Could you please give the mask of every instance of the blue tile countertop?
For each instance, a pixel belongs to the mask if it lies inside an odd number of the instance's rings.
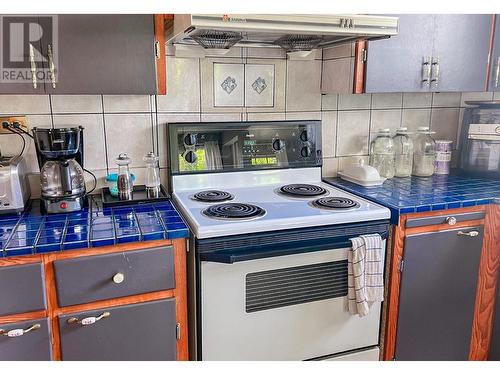
[[[474,178],[452,174],[453,175],[437,175],[425,178],[419,177],[393,178],[384,182],[382,186],[370,187],[365,187],[337,178],[326,178],[325,181],[335,186],[387,207],[391,210],[391,222],[395,224],[399,223],[399,215],[404,214],[467,207],[499,202],[500,196],[500,181],[487,179]]]
[[[44,215],[40,213],[39,200],[34,200],[31,209],[19,215],[0,216],[0,257],[25,255],[111,245],[131,242],[166,239],[186,238],[189,234],[186,224],[169,201],[152,204],[145,204],[113,208],[102,208],[93,199],[90,207],[81,211],[65,214]]]

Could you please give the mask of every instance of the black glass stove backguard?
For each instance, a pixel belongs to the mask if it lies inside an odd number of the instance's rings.
[[[168,125],[169,135],[170,164],[172,174],[185,174],[267,169],[310,167],[321,166],[322,162],[321,141],[321,121],[309,120],[305,121],[248,122],[186,123],[172,123]]]

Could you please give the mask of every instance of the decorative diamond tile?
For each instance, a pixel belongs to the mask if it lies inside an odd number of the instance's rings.
[[[221,84],[221,86],[223,89],[227,94],[231,94],[233,91],[237,86],[236,80],[230,76],[228,76]]]
[[[258,94],[261,94],[267,87],[266,80],[261,77],[259,77],[253,82],[252,87]]]

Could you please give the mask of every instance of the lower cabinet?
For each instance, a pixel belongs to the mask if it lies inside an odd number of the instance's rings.
[[[0,361],[47,361],[51,360],[51,343],[48,318],[25,321],[7,324],[0,324]]]
[[[67,314],[58,316],[60,331],[62,360],[84,361],[89,360],[115,360],[119,361],[132,360],[136,361],[151,360],[177,360],[177,350],[176,303],[175,298],[82,312],[74,314]]]
[[[400,294],[395,360],[467,360],[469,355],[476,290],[483,238],[483,226],[463,228],[407,235],[404,246],[404,255],[401,270],[402,274]]]
[[[492,331],[491,345],[488,359],[495,361],[500,361],[500,277],[497,282],[496,298],[496,302],[494,319],[494,323]]]

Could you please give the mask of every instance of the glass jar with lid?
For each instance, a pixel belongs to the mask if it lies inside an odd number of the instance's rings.
[[[131,175],[129,167],[131,160],[126,153],[121,153],[115,160],[118,166],[117,186],[118,190],[119,200],[131,200],[133,192],[133,184]]]
[[[394,177],[395,169],[395,156],[394,143],[391,137],[390,129],[381,129],[378,133],[376,138],[372,142],[370,146],[370,165],[377,169],[381,177],[390,178]]]
[[[407,177],[412,174],[413,156],[413,142],[408,131],[407,127],[400,127],[396,132],[396,134],[393,138],[395,154],[395,177]]]
[[[434,168],[436,157],[436,144],[431,135],[435,133],[430,131],[429,127],[419,127],[414,142],[414,153],[412,174],[421,177],[428,177],[434,175]]]

